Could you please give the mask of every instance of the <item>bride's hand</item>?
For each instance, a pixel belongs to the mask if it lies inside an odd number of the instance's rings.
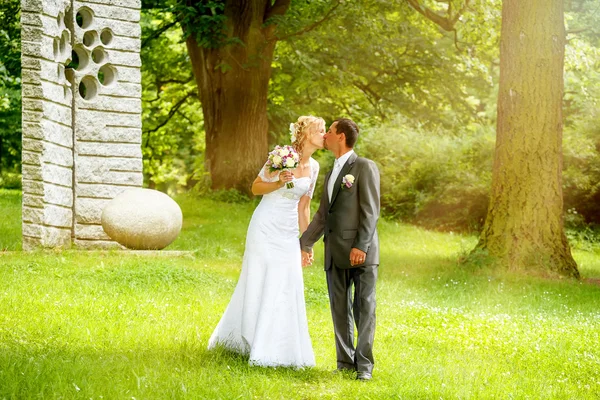
[[[314,259],[313,258],[313,252],[307,253],[309,252],[301,251],[302,257],[302,267],[307,267],[311,265],[312,265]]]
[[[279,176],[279,182],[283,183],[282,184],[282,185],[292,181],[293,180],[293,176],[292,172],[288,170],[285,170],[281,172]]]

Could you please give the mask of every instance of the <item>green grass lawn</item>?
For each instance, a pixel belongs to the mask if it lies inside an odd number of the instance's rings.
[[[364,399],[491,399],[524,398],[594,399],[600,397],[600,287],[585,281],[551,280],[462,268],[455,260],[475,245],[475,237],[430,232],[407,225],[383,221],[380,225],[382,252],[379,280],[374,380],[364,383],[330,373],[335,367],[335,352],[322,261],[322,246],[316,249],[316,265],[304,271],[309,327],[318,367],[302,370],[249,367],[245,357],[222,351],[206,351],[207,341],[227,304],[238,277],[247,226],[255,204],[234,205],[189,197],[178,198],[184,212],[184,230],[169,249],[195,251],[189,255],[144,257],[120,252],[0,252],[0,399],[47,398],[104,399],[233,398]],[[0,198],[2,248],[20,249],[20,194],[1,191]],[[600,278],[600,256],[592,252],[574,252],[584,278]]]
[[[21,192],[14,190],[6,190],[0,188],[0,251],[11,250],[21,250]]]

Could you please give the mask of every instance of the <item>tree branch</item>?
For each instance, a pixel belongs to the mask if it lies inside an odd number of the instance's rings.
[[[186,115],[180,110],[177,110],[177,112],[175,112],[186,120],[191,124],[194,124],[194,122]]]
[[[173,79],[161,80],[158,78],[156,78],[154,84],[156,88],[156,93],[157,93],[155,98],[151,100],[148,100],[149,103],[152,103],[161,99],[161,94],[163,91],[162,87],[164,86],[162,85],[167,85],[172,83],[181,84],[186,84],[192,81],[194,78],[193,74],[188,78],[184,80]]]
[[[272,6],[269,5],[270,1],[267,2],[267,7],[263,21],[263,23],[269,19],[275,16],[283,16],[288,10],[292,0],[276,0]]]
[[[462,51],[459,46],[458,43],[458,34],[456,29],[453,29],[454,37],[454,43],[456,48],[459,52]]]
[[[146,46],[150,41],[159,37],[160,35],[174,26],[178,23],[178,21],[174,21],[169,23],[162,26],[156,30],[154,31],[147,37],[142,41],[142,47]]]
[[[294,33],[284,36],[280,37],[276,37],[276,40],[286,40],[290,38],[290,37],[303,35],[303,34],[313,30],[322,24],[329,19],[330,19],[334,12],[341,4],[343,0],[337,0],[336,4],[330,9],[322,19]]]
[[[192,74],[190,77],[185,79],[185,80],[172,79],[162,80],[157,80],[157,85],[161,85],[160,86],[167,84],[176,83],[181,84],[185,84],[191,82],[194,78]]]
[[[426,7],[422,6],[418,0],[406,0],[411,7],[431,21],[433,22],[446,31],[450,32],[455,30],[454,26],[460,17],[464,12],[468,8],[470,0],[465,0],[465,3],[461,9],[452,17],[452,8],[451,1],[448,1],[448,16],[444,17],[440,15]]]
[[[384,113],[379,104],[381,100],[385,100],[391,103],[391,101],[384,96],[381,95],[374,90],[368,85],[363,84],[356,79],[353,83],[354,86],[364,93],[365,96],[379,115],[384,122],[387,118],[387,115]]]
[[[172,107],[167,116],[161,123],[154,128],[143,132],[148,135],[146,145],[145,147],[147,147],[149,143],[149,138],[150,140],[149,134],[157,131],[168,123],[172,117],[176,114],[179,109],[185,102],[189,97],[195,97],[195,90],[189,92],[183,97]]]
[[[585,32],[593,29],[589,27],[585,27],[585,28],[574,29],[568,30],[566,32],[567,36],[569,34],[576,34],[584,32]]]

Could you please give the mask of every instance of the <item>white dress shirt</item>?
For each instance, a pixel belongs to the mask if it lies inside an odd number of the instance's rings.
[[[354,152],[352,149],[335,160],[333,169],[330,178],[329,178],[327,190],[328,190],[329,200],[331,203],[335,183],[343,167]]]

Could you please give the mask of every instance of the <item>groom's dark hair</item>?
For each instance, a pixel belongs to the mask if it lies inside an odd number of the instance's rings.
[[[346,138],[346,147],[353,148],[358,138],[359,133],[359,129],[356,123],[350,119],[346,118],[341,118],[334,121],[337,122],[336,129],[336,133],[344,133]]]

